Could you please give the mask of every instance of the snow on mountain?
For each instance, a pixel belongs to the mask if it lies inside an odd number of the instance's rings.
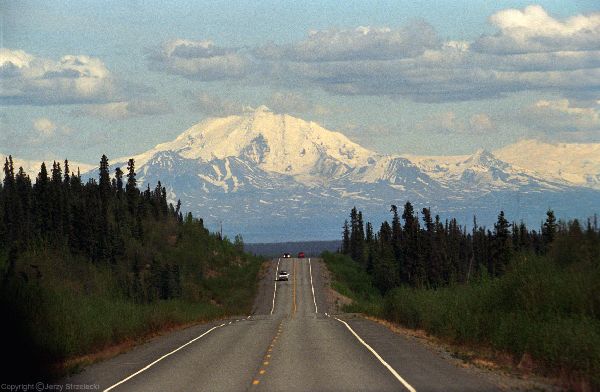
[[[234,116],[208,119],[190,128],[171,141],[160,144],[148,151],[134,157],[139,186],[154,186],[159,180],[167,189],[169,200],[174,203],[180,198],[184,209],[204,218],[209,227],[229,221],[229,234],[242,233],[248,241],[276,241],[339,238],[340,223],[353,206],[358,206],[374,223],[388,218],[389,204],[403,205],[409,199],[417,208],[429,207],[444,217],[456,217],[464,223],[471,221],[475,213],[480,223],[490,225],[502,209],[513,219],[524,219],[537,224],[548,207],[553,207],[559,216],[586,217],[596,212],[600,202],[600,191],[580,186],[591,182],[582,172],[594,173],[596,161],[592,149],[585,159],[561,157],[556,167],[528,161],[531,157],[529,147],[503,149],[493,153],[481,149],[470,156],[384,156],[364,148],[339,133],[330,131],[317,124],[283,114],[275,114],[263,106]],[[111,160],[111,167],[121,166],[125,171],[127,159]],[[579,154],[573,147],[562,147],[569,154]],[[545,175],[555,169],[560,175]],[[555,151],[543,145],[547,154]],[[572,182],[571,173],[580,173]],[[97,176],[93,170],[88,176]]]
[[[200,160],[205,162],[235,156],[253,163],[265,171],[295,176],[305,180],[324,175],[339,175],[345,173],[350,168],[374,162],[375,153],[364,148],[350,140],[341,133],[326,130],[314,122],[310,122],[284,114],[274,114],[265,105],[253,110],[249,110],[243,114],[219,118],[211,118],[191,127],[172,141],[160,144],[153,149],[135,157],[137,164],[142,166],[155,154],[161,151],[173,151],[186,158]]]
[[[33,160],[28,160],[13,156],[13,164],[16,173],[21,166],[24,170],[31,178],[35,178],[39,172],[42,162],[46,163],[47,170],[50,171],[55,160],[61,163],[61,168],[63,168],[64,163],[64,159]],[[78,169],[83,173],[88,171],[97,166],[81,162],[69,161],[70,171],[77,172]],[[0,153],[0,158],[2,166],[9,155],[7,154]]]
[[[543,178],[569,183],[574,185],[600,189],[600,143],[581,144],[577,143],[547,143],[535,140],[523,140],[495,151],[494,154],[504,161],[534,173]]]
[[[472,155],[452,156],[408,156],[406,157],[427,174],[449,187],[459,187],[464,190],[471,189],[483,190],[506,189],[516,190],[528,186],[533,186],[556,189],[559,184],[547,181],[541,176],[536,176],[536,173],[515,167],[508,163],[499,159],[493,154],[481,148]]]

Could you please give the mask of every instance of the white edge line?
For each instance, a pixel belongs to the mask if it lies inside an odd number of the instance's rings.
[[[312,274],[311,260],[310,258],[308,259],[309,263],[309,269],[310,277],[311,287],[315,309],[315,313],[318,313],[318,309],[314,290]]]
[[[124,383],[132,378],[148,369],[160,361],[187,346],[206,335],[216,329],[225,326],[225,324],[221,324],[213,327],[199,336],[191,340],[183,345],[172,351],[164,355],[148,365],[129,376],[115,384],[103,390],[103,392],[107,392],[111,390]]]
[[[272,315],[274,311],[275,304],[275,300],[277,288],[277,279],[278,269],[280,261],[280,258],[278,258],[275,274],[274,292],[272,304],[272,308],[270,314]]]
[[[333,317],[337,320],[344,324],[357,339],[360,343],[364,345],[397,379],[411,392],[416,392],[416,390],[393,369],[374,349],[369,345],[350,327],[348,323],[336,317]]]

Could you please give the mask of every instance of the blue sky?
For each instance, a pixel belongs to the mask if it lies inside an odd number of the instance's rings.
[[[522,1],[360,1],[328,2],[237,1],[183,2],[117,1],[29,2],[1,1],[0,106],[0,151],[28,159],[66,157],[75,160],[94,163],[102,152],[112,157],[135,154],[172,138],[208,116],[234,114],[244,107],[265,104],[275,110],[318,121],[327,127],[342,132],[363,145],[384,153],[451,154],[468,153],[479,147],[494,149],[526,137],[569,142],[600,142],[600,7],[596,1],[563,1],[528,2]]]

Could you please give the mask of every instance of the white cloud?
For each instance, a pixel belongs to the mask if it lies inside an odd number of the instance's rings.
[[[586,134],[590,136],[595,136],[596,139],[600,138],[600,106],[594,107],[575,107],[568,99],[562,99],[558,100],[541,100],[532,105],[521,110],[517,119],[524,125],[535,128],[548,134],[559,134],[571,133]]]
[[[21,50],[13,50],[5,48],[0,48],[0,79],[3,87],[0,91],[0,104],[18,104],[43,105],[110,102],[123,93],[106,67],[99,59],[83,55],[66,55],[57,61],[36,57]]]
[[[167,43],[151,62],[153,68],[201,80],[234,79],[254,83],[267,83],[278,88],[294,88],[312,85],[337,95],[371,95],[405,97],[420,102],[443,102],[499,98],[521,91],[539,91],[555,93],[571,99],[592,100],[600,96],[600,12],[574,16],[563,20],[552,17],[541,6],[530,6],[522,10],[510,9],[500,11],[491,16],[490,21],[497,29],[496,34],[483,36],[472,42],[450,40],[442,43],[431,26],[422,23],[398,29],[383,27],[361,27],[354,29],[310,32],[304,40],[286,45],[269,44],[250,50],[217,47],[211,41],[194,41],[178,40]]]
[[[522,10],[514,9],[508,9],[497,12],[490,17],[490,22],[501,30],[495,36],[485,36],[476,41],[475,46],[477,50],[490,53],[501,53],[506,54],[521,53],[587,50],[600,50],[600,12],[592,13],[588,15],[577,15],[562,21],[556,19],[551,16],[539,5],[531,5]]]
[[[377,59],[381,60],[413,57],[422,53],[429,48],[438,47],[438,38],[433,28],[425,23],[416,23],[404,28],[395,30],[385,27],[380,28],[367,26],[361,26],[353,30],[333,30],[311,31],[306,39],[298,43],[287,46],[268,45],[256,50],[257,57],[272,59],[306,62],[339,61],[353,61],[363,59]]]
[[[71,112],[75,116],[89,116],[111,120],[120,120],[134,117],[160,115],[171,113],[173,109],[166,101],[158,100],[134,100],[130,101],[113,102],[105,104],[89,105],[84,106]]]
[[[44,136],[50,136],[54,135],[55,131],[57,130],[57,126],[50,120],[46,118],[38,118],[33,121],[33,126],[35,130]]]
[[[191,79],[206,81],[229,79],[239,79],[245,77],[252,69],[250,59],[238,49],[232,48],[224,48],[215,46],[212,41],[203,40],[199,41],[178,39],[164,43],[162,47],[149,54],[148,58],[151,69],[176,74]]]

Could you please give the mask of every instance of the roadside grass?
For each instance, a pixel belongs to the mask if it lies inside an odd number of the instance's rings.
[[[488,347],[499,352],[509,353],[517,364],[525,356],[532,358],[538,371],[550,375],[568,374],[571,380],[589,380],[592,389],[600,389],[600,262],[587,262],[564,264],[549,256],[539,256],[528,254],[520,254],[515,256],[510,269],[504,276],[494,279],[484,275],[477,278],[468,284],[454,284],[447,287],[435,289],[419,289],[407,287],[399,287],[388,292],[382,300],[375,297],[369,297],[369,275],[362,275],[356,262],[341,255],[324,255],[327,266],[331,268],[335,279],[334,286],[348,291],[344,294],[357,301],[346,309],[382,318],[410,328],[424,330],[428,333],[451,343],[475,347]],[[366,279],[362,285],[355,282],[359,277]],[[369,304],[369,298],[374,298]]]
[[[344,305],[342,310],[351,313],[364,313],[380,317],[383,309],[383,298],[380,293],[373,285],[371,276],[356,262],[348,257],[337,253],[323,252],[322,257],[333,278],[331,284],[333,289],[339,293],[353,300],[352,304]]]
[[[121,345],[126,348],[149,337],[180,326],[249,313],[256,293],[257,275],[263,259],[232,252],[230,249],[222,249],[217,260],[216,251],[210,253],[214,260],[195,254],[180,260],[187,260],[182,269],[182,293],[178,298],[137,301],[128,296],[123,283],[123,272],[120,265],[96,264],[77,256],[56,250],[40,249],[23,253],[18,261],[17,279],[10,280],[1,285],[0,309],[12,321],[6,325],[14,331],[8,352],[23,352],[23,358],[15,358],[17,362],[27,363],[30,368],[29,373],[43,379],[57,378],[80,369],[82,357],[93,358],[94,354]],[[181,257],[182,249],[166,249],[154,256],[172,259],[171,252]],[[6,269],[6,259],[0,256],[0,268]]]

